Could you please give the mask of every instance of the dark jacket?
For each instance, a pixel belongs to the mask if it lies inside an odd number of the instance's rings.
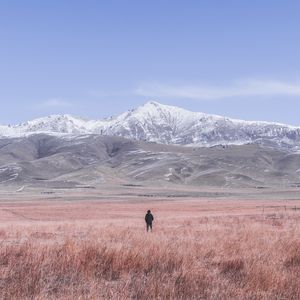
[[[151,224],[153,222],[154,218],[152,214],[151,213],[147,213],[145,216],[145,220],[147,224]]]

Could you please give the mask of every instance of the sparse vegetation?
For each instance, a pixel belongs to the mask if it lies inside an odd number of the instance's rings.
[[[3,225],[0,231],[1,240],[0,257],[0,299],[7,299],[135,299],[300,299],[300,231],[297,225],[299,221],[298,214],[289,212],[275,214],[276,222],[261,214],[260,209],[250,215],[241,213],[245,207],[240,207],[240,213],[229,214],[225,204],[218,215],[193,213],[200,205],[186,202],[185,209],[179,212],[179,204],[169,202],[161,205],[163,211],[156,224],[154,233],[146,234],[144,224],[132,218],[113,215],[107,217],[105,222],[79,220],[75,221],[53,222],[29,221],[25,224]],[[130,215],[130,204],[125,212]],[[108,210],[112,204],[104,204]],[[124,203],[121,210],[127,208]]]

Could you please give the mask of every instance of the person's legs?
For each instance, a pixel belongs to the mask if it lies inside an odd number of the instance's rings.
[[[147,232],[150,230],[148,229],[150,229],[152,233],[152,223],[148,223],[146,224]]]
[[[146,227],[147,233],[149,230],[149,225],[150,224],[146,223]]]

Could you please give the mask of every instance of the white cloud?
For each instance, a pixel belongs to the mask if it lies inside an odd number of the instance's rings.
[[[58,108],[71,106],[71,103],[60,98],[51,98],[42,103],[41,104],[40,106],[47,108]]]
[[[234,97],[259,96],[300,96],[300,82],[296,82],[292,83],[273,80],[259,80],[249,79],[247,80],[243,80],[235,81],[231,84],[226,86],[198,85],[191,86],[169,85],[163,85],[154,83],[150,84],[142,84],[135,90],[135,94],[148,97],[169,98],[185,98],[203,100],[211,100]]]

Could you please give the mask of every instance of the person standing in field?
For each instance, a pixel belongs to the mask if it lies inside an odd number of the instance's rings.
[[[152,233],[152,223],[154,219],[154,218],[150,210],[148,210],[146,216],[145,214],[145,218],[147,233],[149,230],[150,229]]]

